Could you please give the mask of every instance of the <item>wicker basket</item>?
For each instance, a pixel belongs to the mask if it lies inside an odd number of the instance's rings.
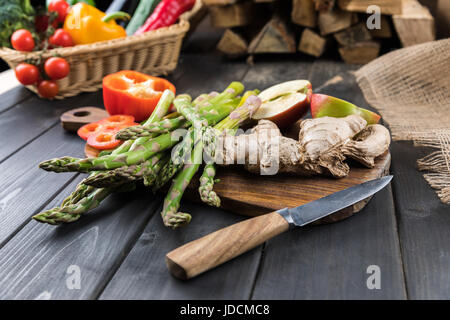
[[[183,39],[190,26],[188,20],[201,10],[203,1],[197,0],[193,9],[181,16],[177,24],[138,35],[134,35],[123,38],[72,47],[54,49],[46,52],[36,51],[29,53],[17,51],[9,48],[0,48],[0,57],[6,61],[11,68],[27,59],[38,58],[41,54],[43,59],[57,54],[65,58],[70,65],[71,69],[68,76],[58,81],[59,92],[55,99],[61,99],[77,95],[82,92],[94,92],[102,87],[102,79],[105,75],[122,70],[134,70],[154,75],[165,75],[174,70],[177,65]],[[35,85],[26,87],[34,92],[38,92]]]

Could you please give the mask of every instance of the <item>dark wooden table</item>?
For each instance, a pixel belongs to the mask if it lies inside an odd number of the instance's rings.
[[[41,100],[23,88],[18,87],[0,95],[0,182],[0,298],[7,299],[311,299],[450,299],[450,216],[448,206],[443,205],[416,169],[415,160],[427,154],[427,150],[415,148],[408,142],[394,142],[391,146],[393,183],[373,197],[368,206],[355,216],[335,224],[309,227],[282,235],[230,262],[187,282],[177,280],[168,273],[164,260],[165,254],[184,243],[246,218],[204,205],[183,201],[182,209],[193,214],[193,220],[187,228],[174,231],[164,227],[160,219],[161,198],[144,189],[112,196],[94,211],[76,223],[54,227],[29,220],[32,215],[59,204],[85,175],[73,173],[56,174],[38,170],[39,161],[63,155],[83,156],[83,142],[75,135],[64,132],[59,122],[59,116],[68,109],[87,105],[102,106],[102,92],[81,95],[61,101]],[[253,67],[242,61],[228,61],[209,51],[216,41],[201,33],[186,46],[177,69],[169,78],[177,86],[178,92],[188,92],[193,96],[213,90],[220,90],[233,80],[240,80],[249,88],[264,88],[282,81],[297,79],[310,79],[316,91],[347,99],[363,107],[368,107],[351,73],[355,68],[330,60],[313,61],[301,56],[257,59]],[[368,289],[367,282],[369,277],[368,268],[375,265],[380,269],[381,289]],[[79,286],[75,279],[79,272]]]

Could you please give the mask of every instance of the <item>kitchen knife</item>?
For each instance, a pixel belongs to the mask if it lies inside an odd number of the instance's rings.
[[[359,184],[298,207],[289,209],[285,208],[280,210],[243,221],[222,229],[186,244],[166,254],[166,263],[169,270],[175,277],[185,280],[193,277],[232,259],[241,254],[290,229],[297,227],[301,227],[354,204],[371,196],[386,186],[393,177],[391,175]]]

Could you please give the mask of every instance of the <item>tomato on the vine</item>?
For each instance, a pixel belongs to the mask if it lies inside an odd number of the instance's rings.
[[[49,38],[49,44],[56,46],[67,47],[74,46],[74,44],[73,40],[71,36],[68,32],[61,28],[56,30],[55,30],[54,34]]]
[[[48,29],[49,25],[49,21],[50,17],[46,14],[42,15],[37,15],[35,19],[35,25],[36,31],[40,33],[44,32]],[[59,23],[55,20],[53,20],[52,24],[51,24],[53,28],[57,28],[58,24]]]
[[[34,65],[26,63],[21,63],[15,67],[15,73],[16,77],[21,84],[26,85],[31,85],[36,83],[39,79],[39,69]]]
[[[35,46],[35,43],[32,35],[31,32],[25,29],[19,29],[14,32],[11,37],[11,43],[14,49],[21,51],[26,51],[28,52],[33,50]]]
[[[70,68],[69,64],[68,63],[64,58],[56,57],[52,57],[48,59],[47,59],[44,65],[44,69],[46,73],[52,80],[56,80],[61,79],[65,77],[69,74]]]
[[[42,80],[38,85],[38,92],[42,97],[47,98],[51,98],[55,97],[58,93],[59,89],[58,85],[55,81],[49,80]]]
[[[70,6],[69,5],[66,1],[62,0],[53,0],[48,6],[48,11],[51,12],[57,12],[58,14],[56,21],[60,22],[64,22],[65,18],[66,18],[67,12]]]

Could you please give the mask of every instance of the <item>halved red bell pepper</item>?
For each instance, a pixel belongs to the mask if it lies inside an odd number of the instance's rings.
[[[108,75],[103,78],[103,96],[105,108],[111,115],[120,114],[133,115],[138,122],[145,120],[150,116],[157,104],[164,90],[168,89],[175,93],[175,85],[164,79],[150,76],[136,71],[125,70]]]

